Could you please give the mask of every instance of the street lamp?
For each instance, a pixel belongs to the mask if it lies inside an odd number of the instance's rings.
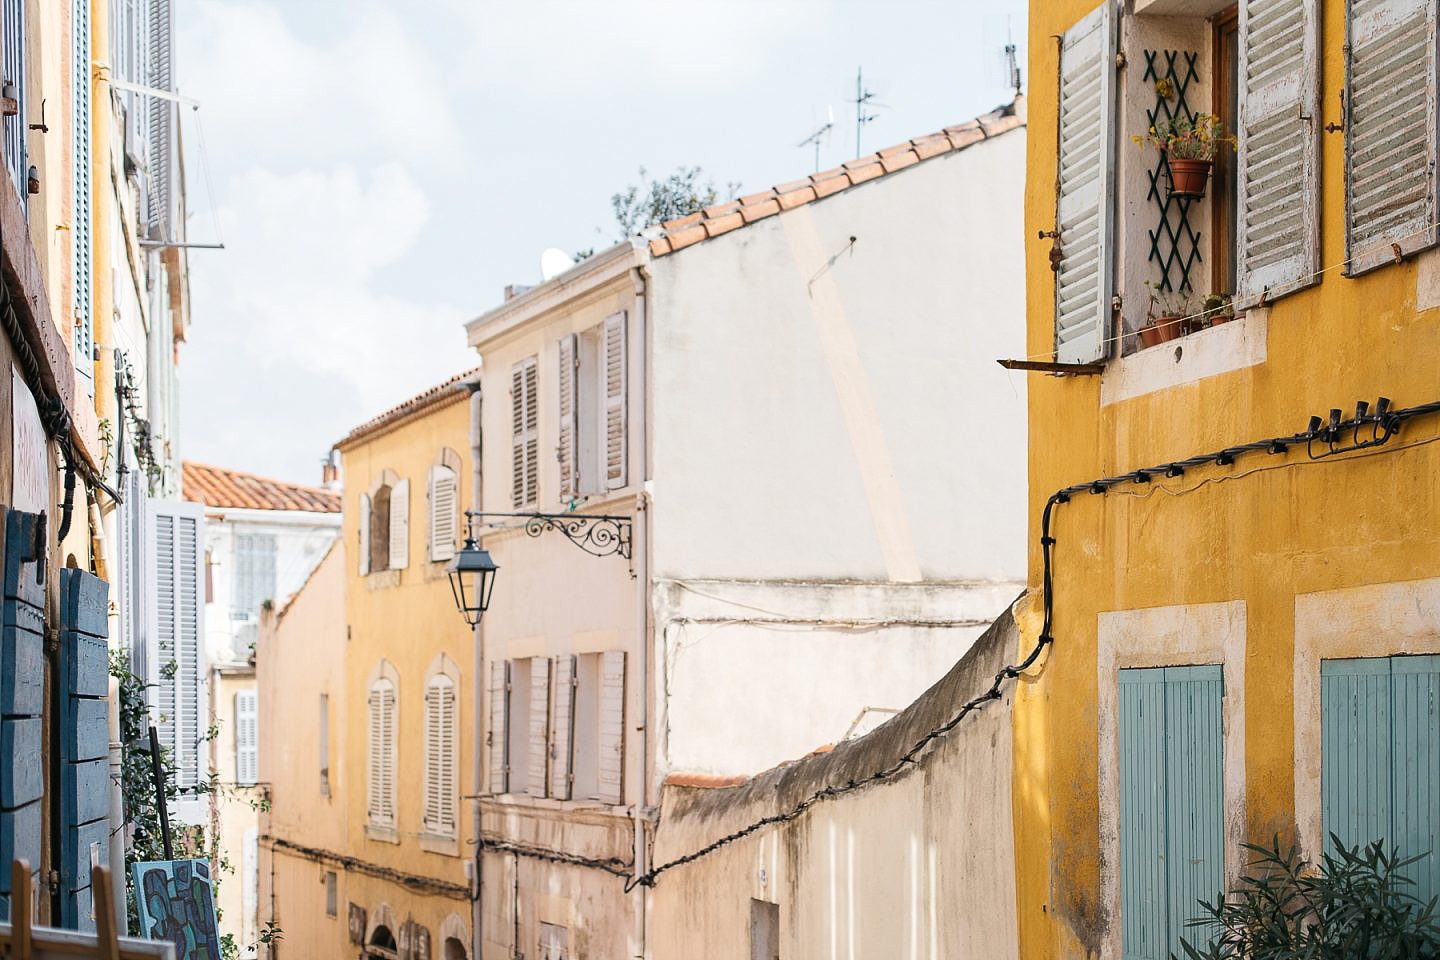
[[[473,536],[468,534],[465,542],[448,567],[448,574],[457,607],[469,626],[476,627],[489,605],[498,568],[488,552],[477,545]]]

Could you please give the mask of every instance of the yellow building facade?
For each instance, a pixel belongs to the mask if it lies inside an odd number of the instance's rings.
[[[262,723],[274,744],[261,737],[261,776],[266,777],[267,750],[280,750],[270,787],[272,807],[260,844],[273,864],[273,895],[261,877],[260,920],[275,918],[285,937],[269,956],[360,956],[425,960],[455,960],[472,956],[473,816],[475,729],[472,635],[456,609],[445,568],[463,538],[463,497],[470,496],[470,392],[457,377],[358,427],[337,446],[344,483],[342,541],[291,603],[257,654]]]
[[[1246,866],[1241,842],[1294,841],[1313,862],[1332,830],[1352,844],[1382,837],[1413,854],[1430,854],[1440,812],[1426,795],[1440,732],[1434,655],[1440,652],[1439,416],[1422,406],[1440,399],[1440,258],[1436,234],[1433,4],[1348,5],[1334,0],[1243,0],[1238,10],[1226,2],[1039,0],[1031,3],[1026,230],[1028,361],[1063,365],[1030,376],[1031,596],[1017,655],[1044,647],[1017,687],[1013,775],[1020,957],[1169,956],[1197,900],[1233,887]],[[1185,111],[1217,113],[1238,136],[1238,151],[1223,150],[1203,199],[1173,196],[1159,155],[1130,143],[1155,122]],[[1162,314],[1145,283],[1171,285],[1194,332],[1147,347],[1140,335],[1148,314]],[[1201,299],[1208,292],[1231,295],[1236,318],[1204,323]],[[1367,748],[1362,732],[1378,718],[1382,726]],[[1416,869],[1433,877],[1433,854]],[[1042,627],[1046,593],[1054,620]]]

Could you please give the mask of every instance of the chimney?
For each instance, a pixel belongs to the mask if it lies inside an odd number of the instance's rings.
[[[504,289],[504,300],[507,302],[529,291],[534,288],[530,285],[516,284],[507,284]]]
[[[338,491],[341,487],[339,466],[333,449],[322,462],[322,485],[326,490]]]

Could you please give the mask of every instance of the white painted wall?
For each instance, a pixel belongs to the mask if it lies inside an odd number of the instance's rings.
[[[237,533],[271,534],[276,537],[276,607],[280,606],[299,589],[322,558],[339,532],[341,515],[295,511],[215,509],[207,512],[206,547],[210,560],[210,581],[212,588],[206,607],[206,649],[210,664],[241,663],[249,658],[248,642],[242,638],[242,623],[234,617],[232,607],[234,566],[233,553]],[[253,622],[258,624],[258,610]]]

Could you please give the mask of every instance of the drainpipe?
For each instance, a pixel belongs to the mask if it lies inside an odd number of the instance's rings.
[[[476,844],[474,867],[474,896],[471,902],[472,924],[471,958],[482,957],[482,940],[481,929],[483,913],[483,848],[480,843],[482,826],[481,796],[485,785],[483,762],[483,737],[486,715],[482,700],[485,688],[484,616],[473,630],[472,701],[475,705],[475,734],[472,755],[472,789],[473,803],[472,826]],[[472,510],[482,510],[482,399],[480,375],[478,371],[471,379],[464,382],[463,388],[469,391],[470,423],[469,435],[472,466]]]
[[[644,698],[641,735],[641,784],[632,811],[634,830],[633,864],[636,877],[648,870],[648,846],[647,830],[648,812],[652,806],[651,783],[653,767],[651,760],[651,724],[653,715],[651,689],[653,645],[650,617],[650,542],[648,525],[649,507],[648,486],[649,472],[648,420],[649,414],[647,364],[649,353],[648,332],[649,310],[647,296],[648,279],[642,266],[631,270],[635,304],[636,379],[635,389],[638,394],[640,415],[632,420],[636,428],[639,457],[639,484],[633,521],[632,550],[636,580],[636,622],[641,632],[642,664],[641,688]],[[637,886],[639,896],[636,901],[635,922],[640,957],[648,958],[647,932],[649,887]]]

